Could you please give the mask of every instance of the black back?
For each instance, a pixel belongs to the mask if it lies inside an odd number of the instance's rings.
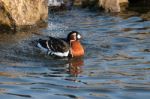
[[[51,37],[49,37],[48,44],[49,47],[52,51],[57,52],[65,52],[69,50],[69,44],[65,41],[64,40]]]
[[[47,49],[47,46],[46,41],[48,40],[44,40],[40,39],[39,38],[38,43],[40,43],[41,46]]]

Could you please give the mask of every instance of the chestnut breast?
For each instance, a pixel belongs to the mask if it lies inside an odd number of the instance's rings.
[[[79,41],[72,41],[71,44],[71,50],[73,57],[77,57],[85,55],[84,54],[84,49]]]

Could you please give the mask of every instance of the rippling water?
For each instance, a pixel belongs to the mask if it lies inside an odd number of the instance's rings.
[[[132,15],[127,17],[126,16],[112,15],[104,13],[95,13],[84,10],[74,10],[54,13],[50,13],[48,27],[45,29],[28,32],[14,33],[1,33],[0,36],[0,98],[3,99],[25,99],[29,98],[38,99],[106,99],[149,99],[150,95],[150,21],[146,21],[137,16]],[[41,38],[47,38],[47,36],[64,37],[72,30],[76,30],[80,32],[83,36],[82,42],[84,45],[86,52],[85,57],[80,59],[55,59],[40,52],[37,48],[33,46],[32,41]]]

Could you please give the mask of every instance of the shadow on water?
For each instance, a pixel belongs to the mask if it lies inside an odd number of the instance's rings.
[[[26,32],[10,33],[1,33],[0,36],[0,98],[5,99],[9,98],[14,99],[18,98],[21,99],[31,98],[38,99],[50,99],[48,98],[61,99],[71,98],[100,99],[98,98],[107,99],[125,99],[129,98],[134,99],[149,99],[150,83],[150,67],[149,69],[150,61],[150,39],[149,41],[150,33],[150,21],[143,20],[142,18],[138,16],[133,14],[133,12],[131,16],[125,14],[117,15],[112,15],[104,13],[95,13],[87,11],[88,10],[72,9],[74,10],[57,12],[49,15],[48,23],[48,27],[45,29]],[[43,53],[37,48],[31,42],[40,38],[47,38],[47,36],[64,37],[72,30],[76,30],[80,32],[84,37],[82,41],[86,51],[86,55],[82,58],[76,59],[70,59],[66,58],[60,59],[51,57]]]

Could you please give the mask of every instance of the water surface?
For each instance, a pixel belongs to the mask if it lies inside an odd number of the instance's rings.
[[[28,32],[10,33],[1,33],[0,36],[0,98],[3,99],[26,99],[30,98],[35,99],[103,99],[149,99],[150,95],[150,21],[146,21],[139,17],[134,15],[130,16],[125,14],[121,16],[102,13],[91,12],[86,10],[74,9],[75,10],[60,12],[50,13],[48,21],[48,27],[45,29]],[[39,51],[34,45],[32,41],[41,38],[46,38],[49,36],[61,37],[65,37],[72,30],[80,31],[83,36],[82,42],[86,51],[85,57],[77,59],[69,59],[65,58],[63,59],[53,58]]]

